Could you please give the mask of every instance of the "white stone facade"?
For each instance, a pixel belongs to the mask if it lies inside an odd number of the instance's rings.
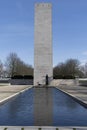
[[[52,78],[53,74],[53,70],[52,57],[52,5],[49,3],[38,3],[40,4],[35,4],[35,37],[34,54],[34,85],[41,84],[45,84],[45,79],[47,73],[48,77]]]

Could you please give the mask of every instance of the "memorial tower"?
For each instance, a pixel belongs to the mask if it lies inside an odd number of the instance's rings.
[[[35,33],[34,50],[34,85],[41,84],[45,84],[46,75],[48,75],[49,79],[49,83],[51,79],[52,79],[53,75],[53,68],[52,64],[53,66],[52,59],[52,7],[51,3],[38,3],[36,4],[35,5]]]

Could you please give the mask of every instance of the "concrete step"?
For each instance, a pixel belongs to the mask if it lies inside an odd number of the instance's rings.
[[[87,127],[79,127],[75,128],[71,127],[46,127],[42,126],[44,127],[37,127],[39,126],[35,127],[30,126],[32,127],[28,126],[23,126],[25,127],[19,126],[0,126],[0,130],[87,130]]]

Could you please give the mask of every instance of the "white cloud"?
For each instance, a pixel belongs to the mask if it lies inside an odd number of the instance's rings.
[[[87,56],[87,51],[84,51],[82,54]]]
[[[85,65],[87,63],[87,59],[85,59],[81,61],[81,65]]]

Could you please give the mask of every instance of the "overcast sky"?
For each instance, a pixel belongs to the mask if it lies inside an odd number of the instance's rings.
[[[34,6],[35,2],[51,2],[53,7],[53,12],[52,16],[53,20],[53,64],[54,66],[61,62],[64,62],[66,59],[73,58],[80,60],[83,63],[87,61],[87,0],[0,0],[0,59],[4,62],[6,58],[10,52],[16,52],[21,59],[25,62],[29,64],[34,65]]]

